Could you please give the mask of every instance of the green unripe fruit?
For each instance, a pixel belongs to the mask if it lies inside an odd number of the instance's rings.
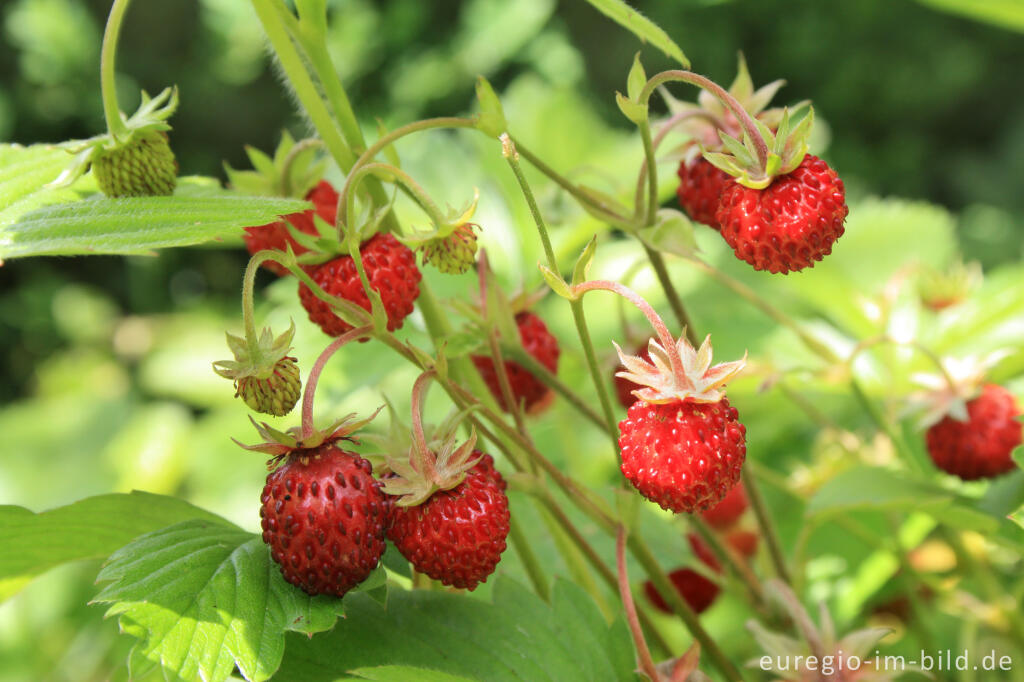
[[[92,160],[92,168],[99,187],[107,197],[171,195],[176,187],[178,165],[165,132],[149,132],[138,136],[128,144],[112,150],[103,150]]]
[[[271,373],[267,377],[247,376],[236,381],[236,396],[241,397],[250,408],[258,412],[278,416],[286,415],[293,409],[299,398],[301,390],[301,383],[298,365],[294,357],[284,357],[275,364]]]

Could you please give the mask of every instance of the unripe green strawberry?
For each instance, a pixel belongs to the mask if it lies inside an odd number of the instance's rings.
[[[257,376],[246,376],[236,381],[236,396],[241,397],[250,408],[258,412],[278,416],[286,415],[293,409],[299,398],[301,391],[301,383],[299,370],[295,357],[284,357],[277,361],[270,375],[264,378]]]
[[[477,249],[477,237],[475,233],[477,226],[471,223],[462,223],[451,234],[443,238],[436,238],[425,242],[421,248],[424,263],[430,264],[442,272],[449,274],[461,274],[467,272],[475,262]]]
[[[126,145],[99,151],[91,164],[97,183],[104,194],[109,197],[171,195],[176,187],[178,164],[170,147],[166,133],[159,130],[138,135]]]

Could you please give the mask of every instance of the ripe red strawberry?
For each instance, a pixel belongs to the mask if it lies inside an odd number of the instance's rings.
[[[392,331],[401,327],[405,318],[412,312],[419,293],[420,272],[416,265],[414,253],[390,234],[376,234],[361,245],[360,252],[371,288],[380,294],[388,319],[387,330]],[[329,294],[351,301],[369,311],[372,305],[365,293],[353,260],[350,256],[340,256],[308,270],[310,277]],[[328,304],[319,298],[304,284],[299,282],[299,297],[311,320],[330,336],[339,336],[353,328],[334,314]]]
[[[472,457],[480,460],[468,470],[461,483],[451,489],[435,491],[425,502],[416,506],[394,506],[388,537],[416,570],[449,586],[471,590],[493,573],[506,546],[510,518],[505,481],[494,468],[492,457],[472,450]]]
[[[671,511],[691,513],[707,509],[721,501],[729,490],[738,483],[746,452],[745,428],[738,420],[738,414],[720,388],[743,368],[744,360],[711,366],[712,350],[709,336],[697,351],[683,336],[674,342],[658,319],[667,348],[654,338],[648,345],[651,362],[618,351],[626,371],[618,373],[620,377],[641,384],[637,401],[628,409],[626,418],[618,424],[622,472],[644,497]]]
[[[702,518],[711,526],[718,529],[725,529],[735,523],[748,507],[748,502],[744,486],[740,483],[730,489],[722,501],[702,513]]]
[[[731,181],[730,176],[710,163],[701,155],[688,162],[684,161],[680,163],[677,173],[681,183],[677,191],[679,203],[693,221],[703,224],[718,230],[719,226],[716,216],[722,192]]]
[[[727,397],[716,403],[701,403],[679,401],[663,404],[651,404],[640,400],[629,408],[626,419],[620,422],[621,470],[628,480],[648,499],[673,512],[693,512],[706,509],[723,499],[729,489],[737,484],[746,453],[745,428],[739,421],[736,409],[730,406]]]
[[[930,427],[926,433],[926,444],[932,459],[938,468],[966,480],[994,477],[1014,469],[1016,465],[1010,455],[1022,441],[1022,423],[1016,419],[1021,413],[1012,393],[997,385],[989,384],[984,386],[981,394],[967,403],[968,421],[960,421],[949,415]]]
[[[315,449],[300,450],[288,456],[284,465],[269,474],[262,494],[261,521],[264,542],[269,545],[273,559],[279,564],[285,579],[311,595],[330,594],[340,597],[367,577],[376,566],[385,549],[384,537],[387,520],[387,499],[372,476],[370,463],[354,453],[343,451],[331,443]]]
[[[549,331],[541,318],[530,312],[520,312],[515,317],[521,342],[527,353],[552,372],[556,372],[560,350],[557,340]],[[527,413],[536,414],[543,410],[550,402],[551,392],[547,386],[514,361],[506,360],[504,363],[514,399],[524,402]],[[488,356],[472,356],[473,361],[491,392],[506,411],[511,409],[503,399],[497,373],[492,359]]]
[[[620,403],[627,408],[639,399],[632,392],[643,388],[643,386],[617,375],[613,379],[617,397]],[[647,349],[647,342],[636,349],[634,355],[646,361],[650,362],[650,356]],[[625,367],[620,365],[617,371],[624,371]]]
[[[688,568],[681,568],[670,573],[669,577],[678,592],[694,612],[700,614],[712,605],[720,591],[719,586],[699,573]],[[645,594],[654,606],[665,613],[672,613],[672,609],[665,601],[652,583],[648,580],[644,585]]]
[[[265,249],[286,250],[288,245],[297,256],[308,250],[297,243],[289,233],[285,220],[301,232],[312,235],[317,234],[314,219],[314,212],[329,224],[334,225],[336,218],[338,194],[327,181],[320,181],[305,197],[313,203],[315,208],[299,213],[290,214],[275,222],[260,226],[246,228],[243,238],[250,255]],[[263,266],[279,275],[287,275],[287,270],[276,262],[266,261]]]
[[[843,182],[825,162],[809,153],[792,172],[775,178],[765,189],[753,189],[735,182],[727,183],[715,216],[723,236],[739,258],[749,263],[757,270],[767,270],[773,273],[797,271],[810,266],[831,252],[833,244],[844,232],[844,221],[848,213]]]

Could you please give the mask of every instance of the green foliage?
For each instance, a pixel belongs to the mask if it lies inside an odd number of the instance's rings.
[[[214,520],[218,517],[183,500],[137,491],[130,494],[112,494],[89,498],[70,505],[37,514],[18,506],[0,506],[0,543],[5,549],[0,558],[0,600],[7,598],[32,578],[60,564],[86,559],[104,558],[140,534],[188,519]]]
[[[689,68],[689,61],[678,46],[663,29],[631,7],[623,0],[587,0],[591,5],[616,22],[633,33],[643,42],[649,42],[670,57],[678,62],[685,68]]]
[[[142,659],[158,664],[185,680],[217,681],[227,679],[236,665],[248,680],[266,680],[278,669],[284,649],[284,631],[289,630],[309,634],[330,629],[342,611],[342,601],[332,597],[312,597],[285,582],[261,538],[221,520],[204,519],[184,522],[144,535],[112,554],[96,580],[107,584],[94,601],[112,604],[107,615],[118,615],[123,629],[141,640],[131,657],[133,665],[142,665]],[[379,587],[380,581],[370,577],[360,589]]]
[[[976,20],[990,23],[1008,29],[1024,32],[1024,2],[1020,0],[985,0],[981,2],[974,0],[918,0],[924,4],[939,10],[962,15]]]
[[[575,679],[632,681],[634,664],[628,632],[620,619],[609,627],[591,599],[577,586],[564,581],[555,582],[551,606],[510,579],[497,578],[491,602],[438,592],[393,591],[386,609],[361,594],[346,599],[345,625],[310,640],[290,636],[284,662],[275,680],[313,682],[332,680],[356,670],[361,677],[380,665],[423,668],[471,680],[498,682],[517,680],[555,681]],[[389,680],[393,677],[367,678]]]

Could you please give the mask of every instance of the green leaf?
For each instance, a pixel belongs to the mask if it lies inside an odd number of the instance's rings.
[[[671,39],[667,33],[653,22],[642,15],[622,0],[587,0],[591,5],[620,25],[632,32],[643,42],[649,42],[677,61],[685,68],[689,68],[690,63],[677,44]]]
[[[14,506],[0,507],[0,593],[0,599],[6,599],[32,578],[60,564],[79,560],[104,558],[139,535],[185,520],[197,518],[228,524],[228,522],[215,515],[176,498],[136,491],[129,494],[111,494],[88,498],[75,503],[36,514],[25,508]]]
[[[478,76],[476,87],[476,93],[480,104],[481,112],[477,120],[476,127],[487,135],[497,138],[506,132],[508,128],[502,106],[490,83],[482,76]]]
[[[306,210],[311,206],[307,201],[278,198],[244,197],[194,182],[182,184],[175,196],[108,199],[98,198],[42,207],[23,215],[13,224],[0,224],[0,259],[47,255],[145,254],[155,249],[199,244],[239,233],[243,227],[273,222],[278,216]]]
[[[361,679],[372,680],[376,682],[408,682],[412,680],[419,682],[473,682],[479,678],[464,677],[426,668],[407,666],[385,665],[371,668],[362,668],[350,671],[350,674],[354,675]]]
[[[854,510],[870,510],[917,511],[931,516],[959,528],[972,529],[981,532],[993,532],[998,526],[999,520],[977,509],[967,500],[926,480],[914,478],[905,473],[874,467],[859,467],[845,471],[825,483],[816,493],[807,506],[807,515],[830,515],[847,513]]]
[[[928,5],[935,9],[961,15],[979,21],[990,23],[1003,28],[1024,32],[1024,0],[986,0],[982,2],[975,0],[918,0],[924,4]]]
[[[610,628],[588,595],[577,586],[561,581],[555,583],[551,606],[511,580],[498,577],[493,589],[493,604],[464,594],[424,591],[392,591],[387,610],[360,593],[346,600],[345,620],[330,632],[311,639],[290,636],[284,662],[274,681],[327,682],[353,671],[365,672],[383,665],[426,669],[486,682],[586,680],[592,682],[635,679],[631,641],[620,621]],[[402,679],[421,680],[413,674]]]
[[[194,519],[147,534],[112,554],[96,581],[109,583],[93,601],[111,603],[107,615],[119,615],[122,629],[140,639],[133,652],[134,660],[158,661],[166,670],[185,680],[220,681],[228,678],[236,666],[251,681],[268,679],[281,665],[287,630],[310,634],[330,629],[343,612],[342,599],[326,596],[310,596],[285,581],[260,537],[226,524]]]
[[[679,211],[674,209],[658,209],[656,224],[638,231],[637,235],[643,242],[656,251],[685,256],[694,254],[698,249],[694,233],[694,227],[689,218]]]
[[[71,163],[72,156],[62,148],[49,145],[35,145],[27,147],[4,143],[0,148],[0,240],[5,229],[17,221],[21,215],[50,203],[75,200],[79,195],[71,189],[50,189],[45,186],[56,179],[63,169]]]

